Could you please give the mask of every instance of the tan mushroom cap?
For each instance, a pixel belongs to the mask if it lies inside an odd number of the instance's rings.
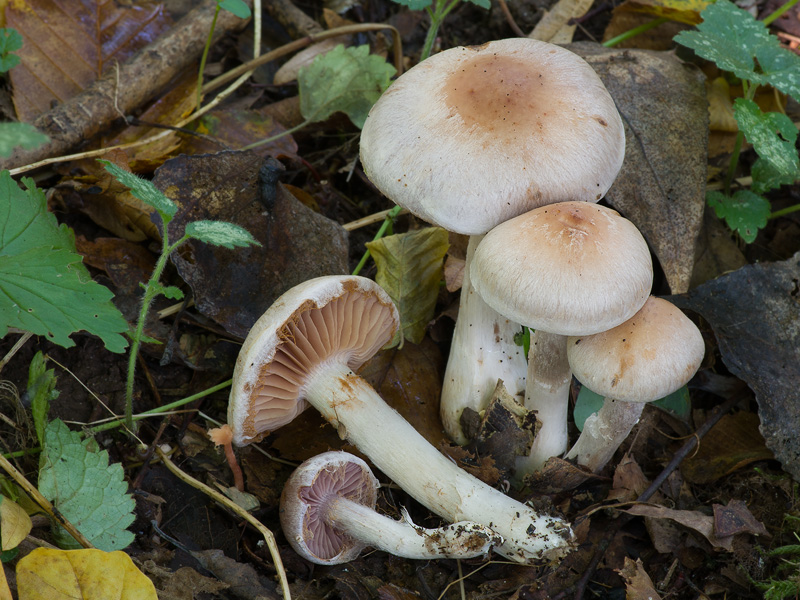
[[[653,281],[652,260],[646,242],[636,227],[612,209],[584,202],[564,202],[538,208],[501,224],[489,232],[477,247],[469,270],[472,283],[486,303],[499,313],[518,323],[549,333],[563,335],[585,335],[607,330],[623,322],[635,314],[647,300]]]
[[[331,362],[346,363],[350,369],[356,370],[390,340],[399,326],[399,316],[396,308],[384,290],[372,280],[356,276],[328,276],[309,280],[287,291],[254,324],[241,348],[234,371],[228,411],[228,422],[233,430],[235,444],[241,446],[258,440],[269,432],[289,422],[308,406],[303,397],[303,387],[309,374]]]
[[[698,370],[706,348],[701,334],[696,325],[682,311],[666,300],[651,296],[640,311],[629,320],[611,330],[590,336],[568,338],[568,358],[575,377],[593,391],[606,397],[631,402],[649,402],[664,397],[685,385]]]
[[[361,134],[361,160],[368,177],[389,198],[425,220],[455,232],[471,235],[482,234],[503,221],[542,205],[569,200],[596,202],[607,192],[622,165],[625,145],[624,128],[613,100],[594,70],[579,56],[558,46],[523,37],[489,42],[480,46],[452,48],[430,57],[400,76],[372,107]]]

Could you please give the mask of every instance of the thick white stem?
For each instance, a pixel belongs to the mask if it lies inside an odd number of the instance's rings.
[[[398,521],[378,513],[366,506],[342,497],[338,497],[328,502],[323,517],[331,526],[372,547],[404,558],[419,559],[454,558],[463,559],[484,556],[494,547],[503,543],[502,537],[486,526],[471,522],[461,522],[434,529],[426,529],[413,524],[404,510],[404,520]]]
[[[603,405],[600,410],[586,419],[582,432],[575,444],[565,456],[569,459],[577,459],[578,464],[586,467],[593,472],[599,472],[611,459],[615,452],[626,438],[641,416],[645,403],[641,402],[629,402],[605,398]]]
[[[524,390],[527,365],[522,348],[514,343],[514,335],[521,331],[521,326],[500,315],[486,304],[472,286],[469,275],[469,266],[476,247],[484,235],[469,237],[458,314],[442,388],[440,409],[443,425],[449,437],[458,444],[464,444],[468,441],[463,432],[460,421],[463,410],[468,407],[479,413],[487,407],[499,378],[503,380],[506,390],[513,396],[521,396]]]
[[[542,425],[534,440],[529,457],[517,458],[515,478],[519,479],[541,468],[549,458],[562,455],[568,448],[568,431],[567,426],[570,386],[572,373],[567,358],[567,337],[536,330],[531,332],[531,342],[529,354],[527,382],[525,397],[525,409],[537,411],[537,417]]]
[[[569,525],[559,518],[538,514],[529,507],[509,497],[465,472],[435,448],[395,411],[384,402],[371,386],[341,363],[327,363],[312,374],[303,390],[304,397],[338,430],[341,437],[345,438],[371,459],[374,464],[421,504],[451,522],[472,521],[486,525],[504,538],[505,543],[496,550],[515,562],[529,563],[546,555],[550,557],[561,555],[568,549],[572,534]]]

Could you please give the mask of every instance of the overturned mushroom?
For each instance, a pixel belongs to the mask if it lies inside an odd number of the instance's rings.
[[[352,276],[331,276],[310,280],[289,290],[256,322],[244,343],[235,368],[229,407],[229,421],[234,433],[234,444],[243,445],[258,439],[297,412],[297,404],[307,401],[384,473],[424,506],[451,522],[473,521],[489,527],[506,540],[496,551],[517,562],[529,562],[545,556],[556,556],[567,550],[572,536],[569,525],[557,518],[539,514],[458,468],[453,462],[435,449],[353,371],[391,339],[399,324],[398,313],[387,294],[371,280]]]
[[[349,453],[332,451],[315,456],[302,463],[288,479],[281,497],[280,519],[284,534],[296,552],[311,562],[328,565],[344,563],[356,558],[362,549],[368,546],[406,558],[417,559],[456,558],[475,558],[487,554],[492,547],[503,544],[502,538],[486,526],[471,522],[461,522],[434,529],[426,529],[413,524],[405,509],[401,522],[375,512],[379,483],[363,460]]]

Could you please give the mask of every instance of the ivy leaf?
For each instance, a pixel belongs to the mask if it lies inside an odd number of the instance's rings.
[[[168,223],[177,212],[177,205],[163,194],[151,181],[143,179],[107,160],[99,160],[107,171],[118,181],[130,189],[133,196],[152,207],[158,212],[165,224]]]
[[[798,133],[796,128],[789,117],[781,113],[772,112],[763,113],[755,102],[739,97],[734,103],[734,115],[740,130],[751,144],[762,159],[769,161],[778,172],[788,174],[795,174],[800,168],[800,163],[795,145]]]
[[[18,55],[12,53],[22,48],[23,44],[23,38],[15,28],[0,28],[0,73],[4,73],[8,71],[19,63],[21,59]]]
[[[685,384],[684,386],[665,397],[657,400],[652,403],[655,406],[674,415],[683,420],[689,419],[691,409],[691,404],[688,387]]]
[[[432,0],[394,0],[394,2],[401,5],[406,6],[411,10],[422,10],[432,5]]]
[[[365,244],[374,258],[377,268],[375,280],[385,290],[395,303],[400,315],[402,336],[413,343],[420,343],[425,335],[426,326],[433,317],[435,305],[442,276],[443,260],[449,245],[447,231],[436,226],[406,233],[389,236]]]
[[[342,44],[327,53],[319,56],[309,65],[301,69],[298,74],[298,80],[301,112],[304,118],[311,122],[323,121],[336,112],[344,112],[357,127],[362,128],[370,108],[389,85],[396,70],[381,57],[369,54],[369,47],[365,45],[345,48]]]
[[[755,69],[754,57],[766,47],[779,47],[778,38],[770,35],[765,25],[748,13],[727,0],[718,0],[702,11],[703,22],[698,25],[696,31],[682,31],[675,37],[675,41],[694,50],[697,55],[713,62],[721,69],[732,72],[739,77],[753,81],[758,78]]]
[[[777,170],[772,163],[762,158],[756,160],[751,169],[752,180],[751,191],[758,195],[763,195],[770,191],[778,188],[784,185],[791,185],[800,178],[800,172],[790,173],[785,173]]]
[[[605,400],[603,396],[591,390],[586,386],[582,386],[578,394],[573,411],[573,417],[577,429],[582,432],[586,419],[601,409]]]
[[[109,464],[108,451],[100,450],[93,439],[82,440],[79,434],[70,430],[61,420],[55,419],[49,423],[45,431],[45,441],[40,459],[39,490],[96,548],[109,552],[127,547],[134,539],[134,534],[126,529],[134,520],[134,500],[128,492],[121,464]],[[61,530],[57,536],[64,545],[77,544],[66,531]]]
[[[737,190],[732,197],[727,196],[721,192],[715,191],[708,192],[706,198],[707,202],[715,211],[718,218],[724,219],[730,229],[736,231],[745,242],[750,243],[756,239],[759,229],[765,227],[771,210],[771,206],[768,200],[748,190]]]
[[[12,123],[0,123],[0,157],[9,157],[15,148],[20,147],[27,149],[34,149],[49,141],[50,138],[40,132],[33,126],[27,123],[14,122]]]
[[[206,220],[199,220],[187,224],[185,228],[185,234],[202,242],[231,249],[237,246],[244,247],[252,245],[262,246],[246,229],[232,223]]]
[[[50,341],[65,347],[75,346],[69,336],[74,332],[85,330],[100,337],[111,352],[123,352],[128,345],[121,333],[127,331],[129,325],[111,302],[113,294],[106,288],[93,281],[76,250],[73,233],[66,225],[59,226],[54,216],[47,211],[45,196],[30,179],[23,179],[26,190],[20,189],[7,171],[0,172],[0,337],[4,337],[10,326],[48,337]]]
[[[247,19],[251,17],[251,11],[247,4],[241,0],[222,0],[218,3],[220,8],[229,12],[242,19]]]
[[[31,403],[31,410],[37,439],[40,445],[45,445],[45,432],[49,410],[50,402],[59,396],[59,391],[55,389],[56,379],[53,369],[47,369],[43,353],[38,351],[30,363],[27,390],[27,395]]]

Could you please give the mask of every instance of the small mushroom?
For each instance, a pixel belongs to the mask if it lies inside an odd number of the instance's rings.
[[[486,525],[505,539],[496,551],[517,562],[531,562],[542,557],[565,553],[573,536],[569,526],[559,518],[542,515],[465,472],[432,446],[353,371],[389,341],[399,325],[398,313],[387,294],[373,280],[352,276],[330,276],[310,280],[289,290],[256,322],[244,342],[234,372],[228,415],[236,444],[243,445],[256,440],[282,424],[299,411],[298,405],[311,404],[338,430],[340,436],[354,445],[391,479],[423,505],[449,522],[472,521]]]
[[[567,449],[568,396],[572,373],[567,359],[566,335],[598,333],[618,325],[634,315],[644,304],[649,294],[653,278],[652,262],[647,244],[635,226],[612,209],[584,202],[563,202],[538,208],[497,226],[485,236],[476,250],[470,271],[475,288],[487,303],[498,312],[535,330],[531,338],[525,401],[525,408],[536,411],[542,427],[534,441],[530,455],[517,460],[517,479],[538,469],[551,457],[563,454]]]
[[[576,378],[593,391],[606,397],[602,408],[586,420],[583,431],[566,456],[594,472],[599,472],[607,463],[638,421],[645,404],[663,397],[679,389],[689,381],[701,364],[705,350],[703,338],[695,324],[676,307],[666,300],[651,296],[644,305],[631,319],[607,331],[593,335],[569,337],[567,347],[568,359]]]
[[[403,509],[403,520],[397,521],[375,511],[379,484],[364,460],[345,452],[331,451],[312,457],[301,464],[288,479],[281,496],[280,519],[284,534],[296,552],[311,562],[326,565],[339,564],[353,560],[367,546],[410,559],[473,558],[486,555],[492,547],[503,544],[502,538],[486,526],[471,522],[461,522],[434,529],[422,528],[412,523],[407,512]]]
[[[491,41],[479,46],[450,48],[424,60],[398,78],[372,107],[361,134],[360,157],[368,178],[390,199],[425,220],[454,232],[470,235],[460,305],[442,389],[441,414],[446,433],[457,443],[467,443],[459,420],[465,407],[479,412],[486,407],[499,378],[512,395],[523,395],[527,368],[524,354],[512,339],[522,326],[490,307],[472,289],[468,263],[483,234],[504,221],[542,205],[569,200],[596,202],[607,192],[622,165],[625,147],[624,129],[613,100],[592,67],[578,55],[558,46],[525,37]]]

